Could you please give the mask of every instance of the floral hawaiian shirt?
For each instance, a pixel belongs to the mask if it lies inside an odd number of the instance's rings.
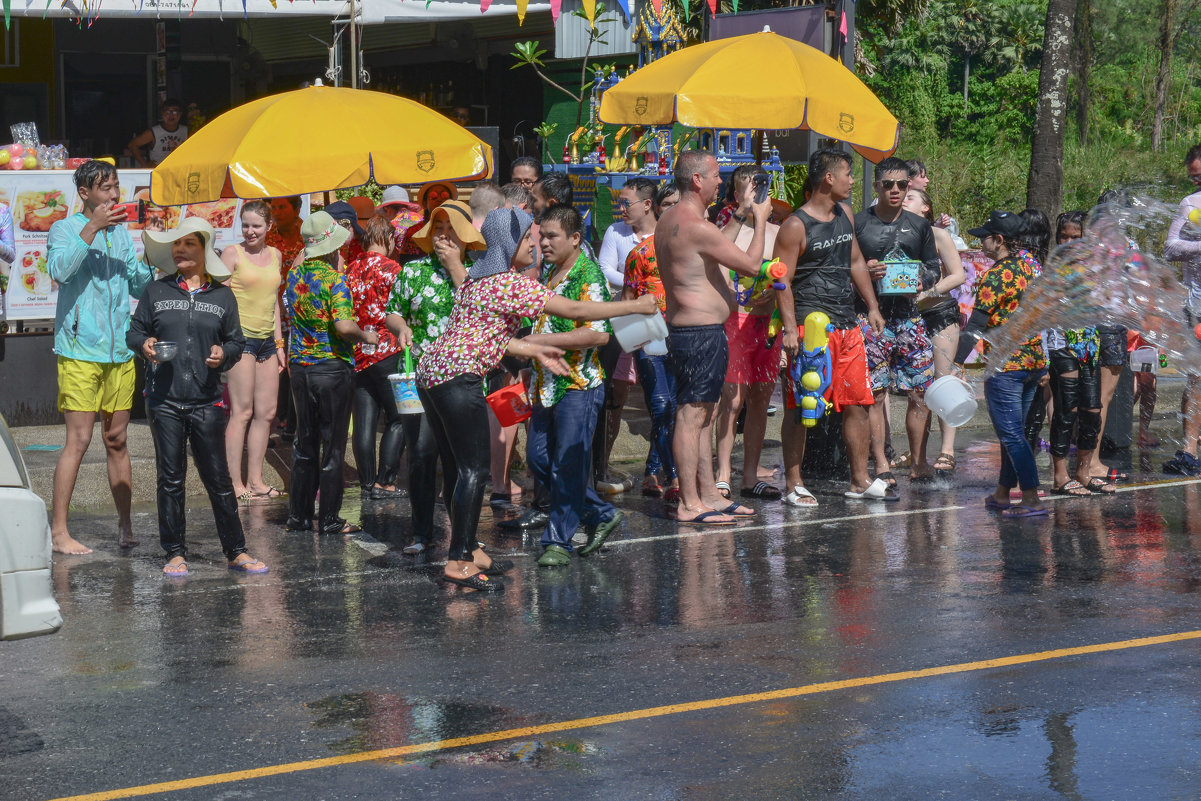
[[[448,326],[455,300],[455,287],[449,274],[433,254],[428,254],[422,258],[405,264],[393,287],[387,306],[387,313],[399,314],[408,323],[413,335],[411,354],[412,358],[419,358],[430,343],[439,338]]]
[[[281,272],[286,276],[296,256],[303,251],[304,245],[299,233],[293,238],[286,238],[279,233],[278,229],[273,226],[268,230],[265,240],[267,246],[277,248],[281,254]]]
[[[418,379],[425,388],[433,387],[464,374],[483,376],[498,365],[510,340],[521,326],[521,318],[541,315],[552,293],[541,284],[511,271],[464,282],[455,293],[455,302],[446,331],[426,348],[418,367]]]
[[[360,328],[373,327],[379,335],[379,342],[373,354],[367,355],[362,353],[360,344],[354,344],[355,370],[359,371],[395,356],[399,350],[395,336],[387,330],[385,323],[386,309],[401,266],[391,259],[378,253],[363,252],[346,268],[345,281],[351,294],[356,318]]]
[[[1024,265],[1030,272],[1033,277],[1037,277],[1041,274],[1042,268],[1041,264],[1037,258],[1027,250],[1023,249],[1018,249],[1014,255],[1016,259]]]
[[[1034,276],[1030,265],[1014,256],[1009,256],[996,262],[977,282],[975,309],[989,313],[988,329],[1003,324],[1017,308],[1028,283]],[[1039,370],[1046,367],[1046,360],[1040,336],[1026,341],[1004,364],[1002,371],[1029,370]]]
[[[306,366],[337,358],[353,365],[354,357],[352,346],[335,332],[334,325],[337,321],[356,321],[351,293],[343,276],[321,259],[309,259],[288,272],[284,300],[292,325],[289,341],[289,362]]]
[[[653,294],[660,312],[666,313],[666,299],[665,290],[657,266],[653,233],[632,249],[626,260],[625,285],[631,287],[636,298],[647,294]]]
[[[604,375],[598,348],[588,348],[583,350],[565,350],[564,357],[570,369],[568,376],[557,376],[539,363],[535,364],[533,387],[533,395],[541,406],[548,408],[559,402],[568,390],[586,390],[604,385]],[[576,262],[560,280],[548,287],[554,294],[580,301],[608,302],[611,298],[608,282],[600,266],[582,252]],[[589,327],[601,333],[613,334],[608,320],[581,322],[548,314],[543,312],[534,323],[531,334],[567,333],[582,327]],[[548,264],[543,279],[549,284],[557,267]]]

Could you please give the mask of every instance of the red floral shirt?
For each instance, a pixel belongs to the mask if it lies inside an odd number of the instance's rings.
[[[387,330],[385,323],[385,310],[401,266],[390,258],[377,253],[363,252],[346,268],[345,281],[351,293],[356,321],[361,329],[371,325],[379,333],[379,342],[374,353],[369,355],[362,354],[361,344],[354,344],[355,371],[360,371],[370,366],[395,356],[399,350],[395,336]]]
[[[666,312],[666,301],[665,290],[658,270],[655,251],[653,234],[634,247],[627,258],[625,270],[625,285],[631,288],[636,298],[647,294],[653,294],[660,312]]]

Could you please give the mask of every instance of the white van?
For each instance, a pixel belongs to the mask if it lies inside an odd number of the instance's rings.
[[[55,632],[63,625],[60,609],[52,594],[50,573],[51,559],[51,534],[44,501],[32,491],[23,459],[2,416],[0,416],[0,519],[0,639],[7,640]]]

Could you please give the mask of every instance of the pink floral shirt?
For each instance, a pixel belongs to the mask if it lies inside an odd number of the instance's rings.
[[[372,325],[379,335],[379,342],[374,353],[370,355],[363,354],[360,343],[354,345],[355,370],[360,371],[370,366],[395,356],[399,350],[395,336],[387,330],[385,323],[385,310],[401,266],[390,258],[376,253],[363,252],[346,268],[345,281],[351,293],[356,320],[361,329]]]
[[[537,282],[511,272],[465,281],[456,292],[455,303],[446,332],[425,349],[417,370],[419,383],[429,389],[464,374],[485,375],[499,364],[508,343],[521,326],[523,317],[535,318],[541,315],[551,294],[549,289]]]

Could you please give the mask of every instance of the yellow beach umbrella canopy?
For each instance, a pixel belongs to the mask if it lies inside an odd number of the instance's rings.
[[[423,183],[433,180],[474,180],[488,177],[492,170],[491,148],[467,129],[415,101],[379,92],[317,85],[252,101],[220,115],[193,134],[151,172],[151,202],[162,205],[182,205],[233,196],[244,198],[279,197],[360,186],[372,178],[379,184]]]
[[[874,163],[896,151],[899,134],[899,123],[870,89],[842,64],[812,46],[766,31],[686,47],[652,62],[604,92],[598,116],[605,123],[627,125],[665,125],[675,122],[693,128],[739,128],[769,130],[809,129],[824,137],[844,140]]]

